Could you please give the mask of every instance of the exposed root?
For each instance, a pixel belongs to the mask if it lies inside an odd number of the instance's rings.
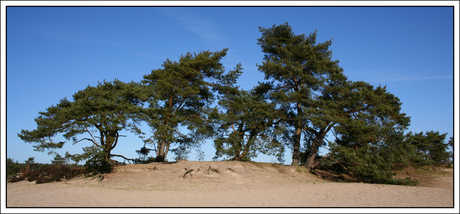
[[[183,176],[179,177],[182,179],[186,177],[185,176],[195,170],[191,169],[189,170],[188,171],[186,167],[185,169],[186,171]]]
[[[144,170],[148,171],[149,170],[153,170],[154,171],[159,169],[155,166],[154,168],[144,168]]]
[[[220,173],[218,169],[215,169],[210,166],[206,169],[205,170],[201,167],[195,170],[193,169],[188,170],[190,169],[185,168],[186,172],[185,171],[184,175],[180,176],[180,178],[185,178],[186,176],[186,175],[190,174],[190,178],[191,177],[199,176],[197,177],[211,175],[214,173]]]
[[[229,170],[233,172],[234,173],[236,173],[233,169],[229,168],[226,168]]]
[[[96,176],[90,179],[90,181],[91,181],[97,178],[98,180],[98,184],[99,183],[104,179],[104,176],[102,174],[98,173],[97,172],[97,177]],[[92,174],[94,174],[93,172]]]

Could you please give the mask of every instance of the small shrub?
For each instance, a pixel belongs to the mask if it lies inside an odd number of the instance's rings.
[[[410,186],[415,186],[420,182],[417,180],[412,180],[412,179],[411,175],[410,177],[407,177],[403,179],[389,179],[387,183],[388,184],[401,185]]]
[[[24,180],[28,177],[29,177],[32,171],[31,170],[30,165],[28,165],[24,168],[20,168],[19,170],[20,176],[16,176],[11,179],[10,182],[12,183]]]
[[[16,182],[21,181],[27,179],[27,181],[31,182],[32,181],[36,181],[36,184],[46,183],[55,181],[59,181],[63,178],[69,179],[78,175],[86,173],[86,170],[82,168],[71,168],[65,165],[61,166],[49,165],[51,166],[45,166],[40,168],[40,169],[24,173],[21,176],[13,178],[10,182]]]
[[[106,173],[111,172],[112,168],[112,164],[108,161],[107,161],[103,152],[100,152],[98,153],[90,159],[86,161],[85,165],[84,165],[88,172],[93,172]]]
[[[25,166],[23,164],[11,163],[7,163],[6,166],[6,173],[7,179],[12,179],[16,177],[18,173],[22,170],[24,170]]]
[[[16,176],[18,177],[13,177],[9,182],[13,183],[18,182],[26,179],[25,178],[24,176]]]
[[[154,162],[156,162],[156,159],[153,157],[151,156],[146,159],[142,159],[138,158],[134,159],[134,163],[137,164],[146,164]]]
[[[55,166],[48,166],[44,167],[39,170],[34,171],[28,178],[27,180],[30,181],[36,181],[36,184],[45,183],[55,181],[60,181],[63,176],[64,173],[67,173],[68,169],[68,167],[63,166],[59,167]]]

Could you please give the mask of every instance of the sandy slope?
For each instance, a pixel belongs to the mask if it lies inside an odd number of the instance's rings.
[[[239,162],[194,162],[184,161],[179,163],[165,164],[157,163],[121,166],[116,167],[115,172],[104,176],[103,180],[81,177],[63,182],[41,184],[25,181],[7,184],[7,208],[12,207],[453,207],[453,177],[449,176],[439,177],[435,185],[431,187],[413,187],[356,183],[340,183],[328,182],[320,179],[300,168],[267,164]]]

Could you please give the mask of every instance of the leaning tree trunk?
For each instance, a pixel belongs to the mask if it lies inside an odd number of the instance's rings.
[[[331,129],[334,124],[332,124],[326,128],[322,128],[316,135],[316,137],[312,145],[311,146],[311,150],[306,162],[305,167],[310,170],[312,170],[318,166],[323,161],[327,159],[327,158],[324,157],[319,160],[315,161],[317,154],[325,137],[327,132]]]
[[[250,147],[253,142],[255,134],[256,133],[252,132],[250,137],[247,142],[240,156],[240,158],[242,161],[246,161],[250,159],[246,158],[247,154],[249,153]]]
[[[242,140],[244,139],[239,139],[241,140],[238,144],[238,150],[237,148],[234,154],[233,160],[238,161],[242,161],[244,157],[245,154],[244,149],[240,148],[242,147]]]
[[[312,170],[315,163],[315,157],[316,159],[318,149],[319,149],[317,144],[315,140],[311,146],[311,148],[310,153],[309,153],[306,161],[305,166],[308,170]]]
[[[316,153],[315,151],[314,153],[312,152],[307,159],[305,166],[307,169],[312,170],[315,163]]]

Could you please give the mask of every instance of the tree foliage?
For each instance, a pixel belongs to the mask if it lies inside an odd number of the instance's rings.
[[[450,143],[453,145],[453,139],[451,142],[445,143],[445,140],[447,133],[441,134],[438,132],[430,131],[425,133],[421,132],[419,133],[415,133],[409,132],[406,136],[406,142],[413,146],[413,152],[411,160],[412,164],[416,166],[431,165],[436,165],[445,164],[449,162],[450,155],[447,149]]]
[[[52,164],[57,165],[64,165],[65,163],[65,158],[60,155],[61,154],[56,154],[56,156],[55,156],[53,161],[52,159]]]
[[[60,101],[56,106],[51,106],[44,112],[39,112],[40,116],[36,118],[37,128],[31,131],[23,130],[18,135],[23,141],[34,144],[36,151],[50,150],[62,147],[67,141],[71,141],[75,144],[85,140],[91,142],[92,145],[100,149],[100,153],[97,157],[102,158],[99,162],[109,165],[103,169],[110,169],[110,156],[121,156],[110,153],[118,143],[120,135],[120,131],[127,130],[140,134],[140,130],[136,126],[138,122],[137,116],[141,110],[138,95],[141,89],[137,83],[126,83],[116,80],[112,82],[107,82],[99,83],[96,87],[90,86],[74,94],[72,102],[65,98]],[[66,141],[62,141],[56,142],[54,138],[59,134],[62,134]],[[76,137],[82,135],[84,136],[79,139]]]
[[[255,157],[260,153],[277,156],[279,161],[283,163],[284,152],[284,148],[273,136],[273,129],[271,128],[274,118],[273,112],[274,104],[268,102],[256,89],[249,91],[242,90],[236,85],[236,81],[241,73],[239,65],[235,70],[226,75],[223,82],[219,85],[219,92],[220,98],[219,102],[220,112],[217,107],[213,113],[217,115],[214,119],[217,126],[215,130],[216,134],[214,141],[214,145],[216,149],[216,155],[213,159],[217,159],[224,156],[232,160],[243,161],[248,161]]]
[[[155,145],[156,157],[156,161],[163,161],[170,150],[171,144],[177,144],[179,148],[175,148],[176,155],[185,155],[184,153],[189,147],[197,145],[205,139],[211,130],[206,124],[209,107],[215,99],[212,91],[215,90],[217,83],[222,77],[224,69],[220,61],[226,54],[227,49],[213,53],[209,51],[204,51],[197,54],[188,53],[181,56],[179,62],[175,61],[166,60],[163,64],[161,69],[152,70],[151,74],[145,75],[142,81],[147,87],[148,100],[149,106],[145,111],[147,117],[146,121],[152,129],[153,135],[146,141]],[[180,127],[187,127],[189,134],[182,133]]]
[[[311,113],[324,114],[332,107],[328,107],[324,110],[310,111],[318,98],[329,85],[337,81],[343,81],[347,78],[343,75],[343,69],[338,66],[338,61],[332,60],[332,52],[328,49],[332,42],[331,40],[321,43],[317,43],[316,38],[316,31],[307,36],[305,34],[295,35],[288,23],[285,24],[266,29],[267,28],[258,27],[263,36],[257,40],[265,54],[263,64],[258,66],[259,70],[265,74],[265,79],[270,81],[263,83],[271,100],[276,105],[276,109],[279,113],[279,122],[288,129],[283,133],[282,139],[293,149],[292,158],[292,165],[298,165],[302,134],[303,130],[316,135],[314,143],[310,143],[312,156],[308,159],[314,159],[318,149],[323,143],[323,139],[329,128],[324,129],[324,123],[322,127],[313,125],[311,119]],[[311,160],[306,167],[311,167]]]
[[[276,110],[280,112],[280,122],[288,128],[281,138],[291,146],[293,153],[293,165],[298,165],[302,136],[304,141],[304,158],[306,168],[313,169],[323,161],[331,158],[332,152],[318,159],[319,148],[326,146],[328,133],[335,133],[340,146],[359,148],[371,143],[375,145],[385,145],[389,135],[395,135],[405,129],[409,124],[409,118],[400,112],[400,102],[398,98],[387,92],[385,87],[374,87],[368,83],[348,81],[343,73],[343,69],[338,66],[339,60],[332,60],[332,53],[329,49],[332,42],[331,40],[321,43],[316,43],[316,31],[309,35],[295,35],[288,23],[267,29],[261,27],[262,37],[258,40],[265,55],[263,64],[259,66],[259,70],[265,73],[265,79],[270,81],[264,83],[271,101],[276,104]]]
[[[331,154],[331,160],[343,167],[351,175],[363,182],[374,183],[397,183],[397,181],[392,178],[395,175],[394,170],[396,166],[407,166],[407,162],[409,158],[409,148],[403,141],[404,139],[401,131],[400,133],[393,133],[387,137],[386,142],[375,143],[371,141],[367,143],[363,143],[358,146],[351,146],[351,144],[344,144],[338,140],[337,143],[332,143],[330,148]]]
[[[216,152],[214,159],[226,159],[248,161],[260,154],[273,155],[282,163],[285,147],[292,149],[292,165],[304,164],[311,171],[326,161],[334,163],[362,181],[382,183],[398,183],[393,178],[395,166],[438,164],[448,163],[454,155],[446,151],[449,146],[453,148],[453,137],[448,143],[444,143],[446,135],[438,132],[404,133],[410,123],[410,118],[401,112],[401,101],[383,86],[376,87],[366,82],[348,80],[337,60],[332,60],[332,39],[324,42],[317,42],[317,33],[295,35],[290,25],[287,23],[269,28],[258,27],[262,35],[257,41],[264,54],[263,62],[257,69],[265,74],[265,80],[247,92],[236,84],[243,71],[241,64],[226,73],[221,61],[229,49],[214,52],[206,51],[181,55],[178,61],[165,60],[160,69],[152,70],[150,74],[144,75],[141,83],[132,82],[126,83],[116,80],[112,82],[99,82],[97,86],[90,86],[74,94],[72,102],[66,98],[48,108],[36,118],[37,128],[31,131],[22,129],[18,135],[24,142],[33,143],[36,151],[48,150],[50,154],[56,154],[53,164],[61,165],[86,161],[85,167],[91,171],[108,172],[114,163],[111,157],[120,157],[135,163],[146,163],[154,161],[164,161],[169,152],[174,152],[176,160],[187,158],[192,148],[196,148],[201,160],[204,155],[199,146],[207,139],[213,139]],[[142,136],[145,145],[138,150],[139,158],[131,159],[112,152],[120,140],[120,132],[126,130]],[[60,148],[69,141],[75,144],[84,141],[91,142],[90,146],[84,147],[82,154],[71,155],[67,152],[64,158],[53,150]],[[143,121],[151,128],[151,135],[147,139],[139,126]],[[328,148],[329,153],[320,157],[319,148]],[[155,157],[147,157],[151,151],[155,151]],[[29,159],[29,165],[33,165],[33,159]]]
[[[452,137],[451,136],[448,142],[448,146],[449,145],[451,150],[449,158],[449,163],[452,164],[453,164],[453,159],[454,155],[453,157],[454,151],[454,138]]]

